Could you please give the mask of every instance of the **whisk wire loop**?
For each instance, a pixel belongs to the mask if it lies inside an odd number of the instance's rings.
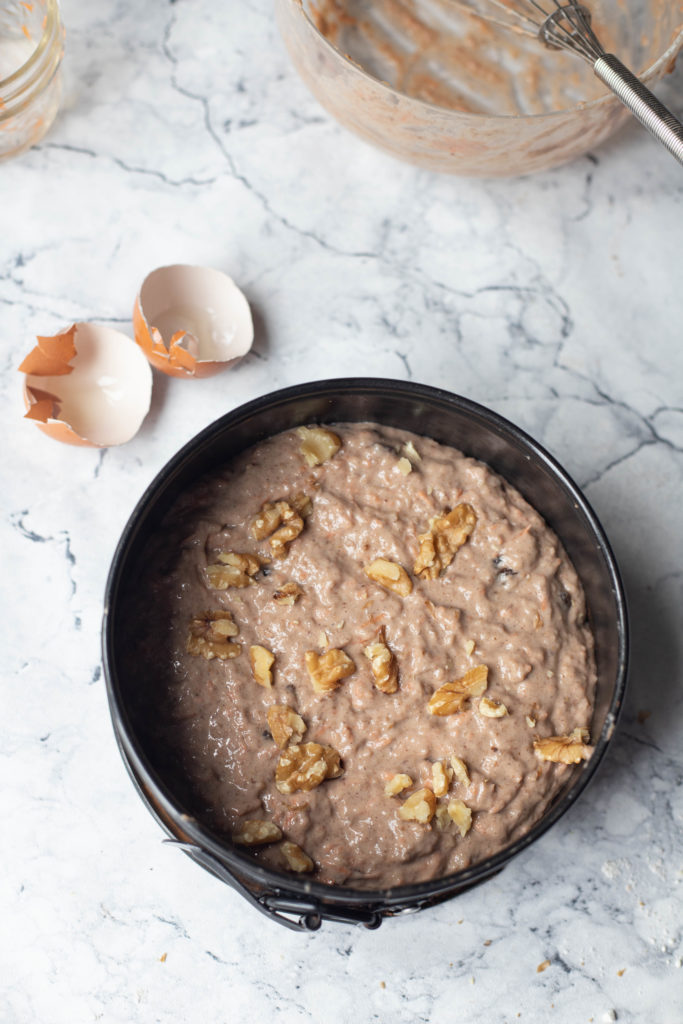
[[[532,0],[450,0],[453,5],[510,30],[537,38],[548,48],[565,50],[581,57],[592,65],[594,72],[657,140],[661,142],[678,161],[683,165],[683,124],[612,54],[607,53],[592,28],[590,11],[577,0]]]

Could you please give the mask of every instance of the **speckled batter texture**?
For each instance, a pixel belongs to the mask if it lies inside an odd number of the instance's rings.
[[[447,875],[482,859],[524,834],[541,816],[573,769],[538,761],[532,740],[590,726],[596,672],[581,585],[556,536],[516,490],[483,464],[425,438],[370,424],[333,426],[344,444],[332,459],[313,469],[304,464],[296,431],[277,435],[244,453],[222,472],[198,484],[169,511],[165,528],[149,543],[140,585],[130,601],[128,670],[139,683],[134,718],[160,768],[192,812],[215,829],[230,834],[244,819],[271,819],[315,860],[317,880],[373,889]],[[268,731],[267,711],[274,704],[288,704],[305,720],[305,740],[331,745],[341,754],[344,773],[308,792],[280,793],[273,782],[280,751]],[[443,803],[460,798],[473,812],[469,834],[401,820],[396,812],[411,790],[395,798],[384,795],[385,781],[396,772],[407,773],[417,786],[431,786],[433,761],[460,757],[469,769],[470,785],[453,780]],[[478,518],[474,530],[440,578],[422,581],[411,573],[427,521],[462,501],[472,505]],[[248,528],[264,502],[290,498],[302,491],[312,499],[312,510],[284,559],[272,560],[268,540],[255,541]],[[504,704],[509,714],[499,719],[482,716],[476,698],[462,711],[444,718],[431,715],[426,707],[435,690],[478,664],[488,666],[487,698]],[[238,626],[242,654],[228,661],[187,654],[188,622],[199,613],[228,609]],[[253,553],[271,561],[247,588],[218,591],[208,589],[204,571],[221,550]],[[346,651],[356,668],[331,694],[315,693],[305,666],[305,651],[324,651],[324,645]],[[382,628],[399,665],[399,688],[393,695],[378,691],[364,650]],[[378,556],[401,564],[413,576],[413,592],[403,598],[367,578],[362,568]],[[255,683],[248,656],[251,644],[263,645],[275,654],[272,690]],[[293,606],[278,605],[272,594],[289,580],[299,583],[304,593]],[[254,848],[261,862],[285,867],[279,846]],[[406,476],[398,466],[408,439],[420,455]]]

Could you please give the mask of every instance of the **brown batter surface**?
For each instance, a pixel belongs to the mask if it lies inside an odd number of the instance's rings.
[[[342,448],[319,466],[306,465],[296,430],[270,438],[185,494],[169,512],[165,526],[151,541],[141,570],[142,581],[128,607],[130,641],[126,670],[136,682],[135,722],[159,767],[189,811],[220,833],[239,833],[248,819],[272,822],[313,860],[318,881],[379,889],[444,876],[485,858],[525,833],[543,814],[572,768],[540,759],[533,741],[590,727],[596,676],[581,584],[557,538],[519,493],[483,464],[425,438],[377,425],[334,425]],[[335,749],[343,771],[309,790],[279,791],[274,777],[282,751],[271,736],[267,713],[277,704],[299,714],[306,730],[299,744],[315,742]],[[472,508],[476,525],[436,579],[413,571],[431,520],[460,505]],[[284,500],[295,506],[303,493],[311,500],[300,532],[275,559],[269,537],[256,541],[251,528],[264,503]],[[240,645],[235,657],[206,659],[201,640],[188,643],[193,623],[209,613],[234,621],[237,633],[222,642]],[[442,685],[486,668],[485,691],[462,701],[462,708],[447,715],[429,713],[429,701]],[[255,555],[262,564],[244,586],[213,590],[207,570],[228,552]],[[317,692],[307,667],[306,651],[322,656],[328,650],[343,651],[351,671],[328,692]],[[366,647],[383,639],[399,672],[396,692],[380,691]],[[405,596],[369,577],[364,569],[378,557],[405,569],[413,586]],[[442,794],[426,800],[429,821],[404,820],[397,812],[420,787]],[[257,683],[249,656],[254,644],[273,652],[272,687]],[[251,847],[260,861],[286,869],[281,842]],[[396,774],[407,774],[412,784],[395,796],[384,791]],[[293,605],[280,603],[275,597],[290,582],[302,590]]]

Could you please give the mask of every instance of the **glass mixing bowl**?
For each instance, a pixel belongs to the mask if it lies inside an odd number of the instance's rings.
[[[546,49],[538,40],[484,21],[463,11],[450,0],[275,0],[277,22],[293,63],[313,94],[341,124],[392,155],[432,170],[478,176],[510,176],[539,171],[570,160],[594,148],[615,132],[631,115],[595,77],[591,67],[575,55]],[[683,43],[683,15],[679,3],[662,0],[596,0],[590,3],[594,29],[608,52],[613,52],[649,86],[672,70]],[[513,0],[518,9],[532,9],[525,0]],[[469,0],[483,10],[487,0]]]

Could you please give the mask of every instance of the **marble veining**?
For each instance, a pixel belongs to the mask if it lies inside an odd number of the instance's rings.
[[[681,610],[683,606],[683,362],[679,224],[683,195],[680,167],[635,125],[568,167],[523,179],[492,181],[435,177],[376,152],[334,124],[297,80],[278,37],[269,0],[222,4],[191,0],[149,5],[62,0],[67,36],[64,100],[55,126],[36,149],[0,166],[1,405],[5,463],[2,514],[4,658],[0,699],[0,768],[5,796],[0,891],[0,1022],[275,1021],[285,1024],[558,1022],[679,1023],[683,1018],[683,726]],[[439,907],[384,923],[377,932],[330,924],[313,936],[296,935],[269,923],[163,839],[128,780],[111,732],[100,662],[99,635],[105,577],[118,538],[138,496],[177,448],[220,414],[275,387],[343,375],[378,375],[439,385],[488,405],[519,424],[553,452],[581,485],[604,523],[621,565],[630,601],[633,647],[629,694],[611,751],[583,798],[550,832],[490,882]],[[255,347],[235,370],[199,383],[155,377],[152,409],[137,437],[123,447],[99,451],[58,446],[24,420],[17,366],[34,340],[77,319],[94,319],[130,333],[134,293],[150,268],[169,262],[199,262],[225,269],[243,287],[255,313]],[[680,116],[682,75],[679,69],[657,91]]]

